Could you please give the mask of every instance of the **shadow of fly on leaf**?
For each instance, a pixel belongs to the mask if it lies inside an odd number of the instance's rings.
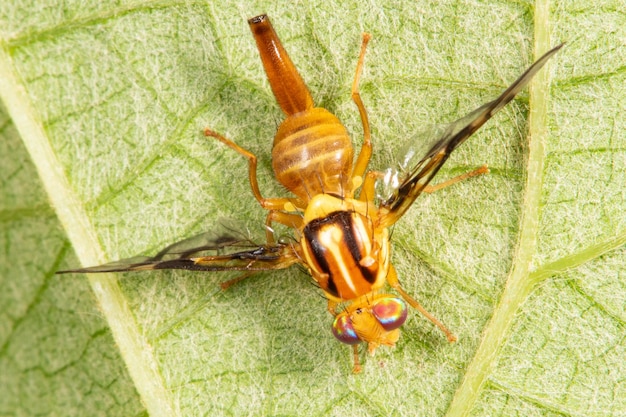
[[[360,114],[364,133],[361,149],[356,157],[347,130],[335,115],[323,108],[315,107],[310,92],[282,45],[267,16],[261,15],[248,20],[273,92],[286,118],[278,128],[272,148],[272,164],[276,179],[294,195],[287,198],[266,198],[262,196],[256,178],[257,156],[212,130],[206,128],[205,135],[216,139],[247,159],[249,164],[249,180],[254,197],[267,212],[265,243],[258,246],[229,235],[209,239],[203,235],[170,245],[154,256],[127,259],[103,265],[58,272],[94,273],[167,269],[180,269],[194,271],[243,271],[239,278],[222,284],[223,289],[258,271],[284,269],[296,264],[303,265],[323,291],[328,301],[327,309],[333,317],[332,332],[338,340],[353,347],[353,373],[361,372],[358,345],[365,342],[371,355],[381,345],[394,346],[400,335],[399,329],[406,320],[409,305],[417,310],[441,330],[450,342],[457,340],[452,332],[403,289],[391,261],[390,227],[402,217],[421,193],[435,191],[470,177],[487,173],[487,167],[483,166],[434,186],[429,184],[452,152],[516,96],[563,45],[559,45],[542,56],[497,98],[456,121],[436,130],[426,146],[420,143],[408,143],[397,165],[381,171],[367,170],[372,152],[368,116],[359,92],[359,85],[369,34],[363,36],[351,93]],[[293,239],[275,239],[272,226],[275,222],[294,229]],[[393,294],[384,292],[386,286],[391,287]],[[425,153],[416,154],[416,149],[426,149]],[[208,255],[204,251],[218,251]]]

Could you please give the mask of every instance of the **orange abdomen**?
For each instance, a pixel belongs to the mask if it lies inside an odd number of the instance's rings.
[[[265,14],[253,18],[248,21],[256,42],[262,62],[273,92],[280,107],[287,116],[313,108],[313,100],[307,87],[290,58],[273,28],[269,19]]]
[[[350,178],[353,158],[353,151],[350,139],[347,131],[336,116],[322,108],[312,108],[306,111],[289,116],[279,127],[274,140],[272,155],[272,163],[276,178],[289,190],[305,201],[318,194],[324,193],[343,196]]]
[[[272,155],[272,163],[275,174],[280,183],[306,203],[315,195],[324,193],[344,196],[352,172],[353,150],[348,133],[337,117],[324,109],[314,107],[313,101],[306,85],[282,45],[266,15],[260,15],[249,20],[270,85],[277,101],[287,118],[279,127],[274,140]]]

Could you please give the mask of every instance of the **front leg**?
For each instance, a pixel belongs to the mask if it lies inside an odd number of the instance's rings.
[[[442,331],[446,336],[449,342],[456,342],[456,336],[435,317],[430,313],[418,302],[404,290],[398,280],[396,270],[391,264],[387,278],[389,285],[397,291],[407,303],[417,310]]]

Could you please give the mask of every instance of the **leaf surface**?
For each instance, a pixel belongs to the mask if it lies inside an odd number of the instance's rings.
[[[0,6],[0,97],[3,103],[0,184],[1,258],[0,393],[0,415],[385,415],[618,416],[626,409],[625,321],[626,317],[626,227],[625,62],[626,19],[617,0],[589,6],[582,2],[419,2],[383,6],[344,2],[210,4],[199,2],[48,4],[27,5],[11,0]],[[457,334],[459,342],[453,345],[417,313],[410,316],[397,347],[366,358],[363,375],[352,376],[349,350],[332,339],[324,301],[307,276],[297,269],[255,276],[222,293],[217,284],[235,275],[170,272],[58,277],[53,271],[154,252],[172,242],[215,227],[221,217],[235,219],[254,236],[263,237],[264,213],[248,189],[246,160],[201,134],[209,126],[259,156],[259,181],[264,196],[286,195],[271,176],[270,140],[282,118],[265,78],[245,19],[266,11],[318,103],[339,115],[358,146],[363,131],[349,94],[362,30],[372,33],[361,90],[373,130],[375,168],[392,165],[394,154],[427,125],[450,122],[497,96],[541,53],[564,40],[567,44],[526,91],[461,147],[439,173],[440,181],[487,162],[492,173],[421,198],[393,230],[394,262],[405,288]]]

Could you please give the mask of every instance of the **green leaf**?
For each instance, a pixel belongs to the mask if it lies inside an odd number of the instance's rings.
[[[3,102],[0,183],[1,258],[0,305],[0,415],[476,415],[618,416],[626,409],[625,321],[626,317],[626,232],[625,61],[626,17],[618,0],[590,6],[583,2],[412,2],[383,5],[341,2],[214,4],[203,2],[32,4],[10,0],[0,6],[0,96]],[[350,350],[332,338],[325,300],[299,269],[257,275],[222,293],[216,285],[234,275],[170,272],[54,277],[55,270],[154,252],[164,245],[216,226],[221,217],[236,219],[255,236],[263,236],[264,213],[250,193],[245,160],[201,133],[208,126],[259,156],[259,181],[264,196],[286,195],[272,177],[269,153],[274,131],[282,119],[265,78],[245,19],[266,11],[318,103],[337,114],[360,145],[362,130],[350,91],[362,30],[372,33],[361,90],[373,130],[375,168],[392,164],[394,154],[426,124],[450,122],[496,96],[545,50],[564,41],[568,43],[524,92],[456,152],[438,176],[440,181],[487,162],[492,173],[421,198],[393,230],[394,261],[404,287],[459,336],[452,345],[426,320],[412,313],[396,349],[380,349],[374,358],[364,356],[364,374],[352,376]]]
[[[66,237],[37,177],[37,172],[14,126],[8,118],[4,107],[0,105],[0,153],[1,157],[0,196],[1,251],[0,256],[0,384],[0,415],[30,416],[39,415],[141,415],[143,408],[136,390],[115,344],[106,320],[99,312],[87,282],[53,274],[70,257],[71,262],[76,262]]]

